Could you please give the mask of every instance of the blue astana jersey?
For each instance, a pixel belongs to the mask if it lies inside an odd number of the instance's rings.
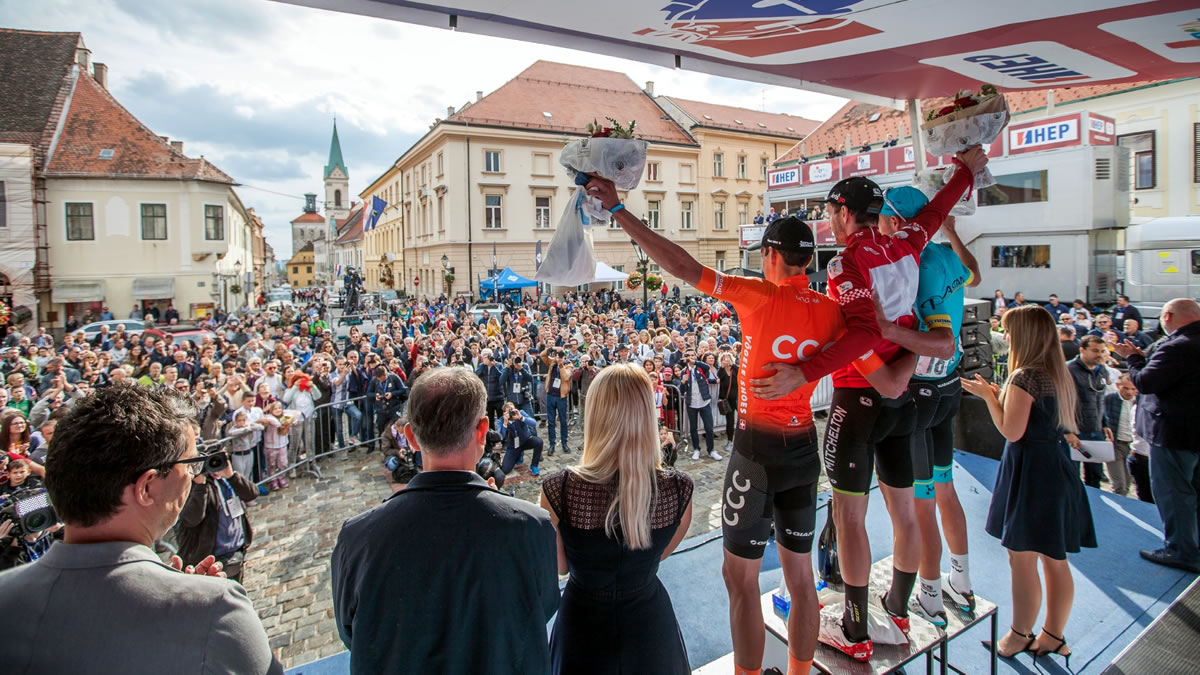
[[[927,356],[919,356],[913,377],[925,380],[940,380],[953,373],[962,355],[960,333],[964,308],[965,286],[971,282],[971,272],[961,261],[949,245],[931,242],[923,250],[920,259],[919,281],[915,309],[922,323],[921,331],[944,327],[950,328],[955,336],[955,355],[948,360]]]

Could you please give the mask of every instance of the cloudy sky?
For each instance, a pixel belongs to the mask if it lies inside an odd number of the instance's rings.
[[[95,60],[109,65],[109,90],[156,133],[184,141],[186,155],[203,155],[243,184],[238,193],[267,223],[267,238],[281,260],[291,255],[289,221],[301,212],[304,192],[322,193],[322,176],[334,115],[355,195],[399,156],[450,106],[473,100],[476,89],[491,92],[539,58],[625,72],[637,83],[654,80],[656,92],[824,120],[845,101],[828,96],[655,67],[616,58],[294,6],[263,0],[38,0],[34,2],[0,2],[0,26],[81,33]]]

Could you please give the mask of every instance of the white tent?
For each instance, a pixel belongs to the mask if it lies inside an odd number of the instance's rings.
[[[595,277],[591,280],[591,283],[610,282],[623,282],[630,276],[615,269],[600,261],[596,261]]]

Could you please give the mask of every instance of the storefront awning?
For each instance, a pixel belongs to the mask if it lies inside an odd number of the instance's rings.
[[[105,301],[106,285],[103,280],[54,280],[52,285],[51,300],[55,304],[98,302]]]
[[[133,280],[132,291],[132,296],[135,300],[158,299],[174,299],[174,278],[138,278]]]
[[[288,3],[595,52],[653,64],[843,96],[863,102],[900,107],[905,99],[946,96],[988,82],[1004,90],[1033,90],[1104,83],[1112,84],[1195,76],[1198,60],[1195,0],[1009,0],[1005,2],[921,0],[679,0],[609,0],[601,11],[580,11],[580,3],[557,0],[445,0],[421,3],[411,0],[281,0]]]

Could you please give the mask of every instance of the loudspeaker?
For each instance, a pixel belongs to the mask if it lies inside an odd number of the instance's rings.
[[[960,343],[964,350],[983,345],[987,346],[990,352],[991,338],[991,332],[989,323],[979,322],[968,325],[964,324],[960,330]]]
[[[991,302],[987,300],[980,300],[967,298],[964,302],[963,326],[970,325],[980,321],[988,323],[991,312]]]
[[[999,460],[1003,452],[1006,441],[995,427],[986,404],[982,399],[964,393],[955,423],[954,432],[955,447],[959,450]],[[963,372],[963,377],[968,377],[968,373]]]

